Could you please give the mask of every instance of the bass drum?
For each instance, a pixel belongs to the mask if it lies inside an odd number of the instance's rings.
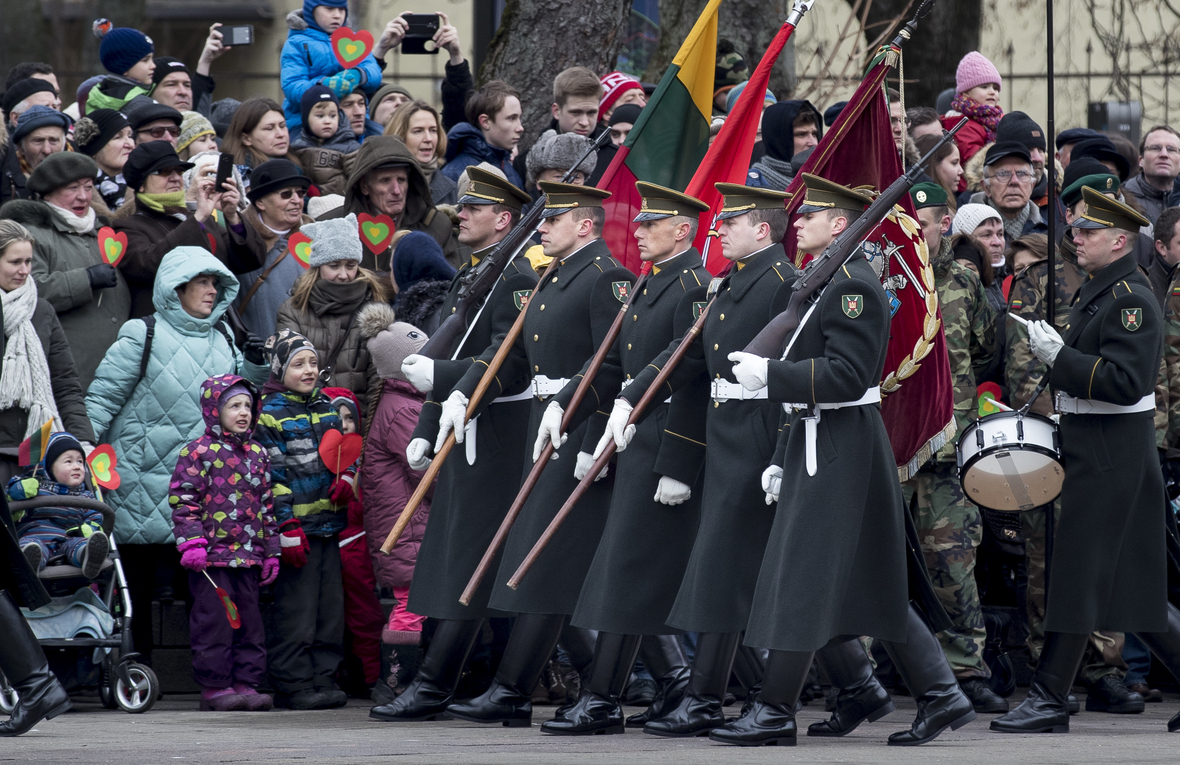
[[[1014,412],[1000,412],[982,417],[965,429],[958,444],[957,460],[961,485],[967,498],[981,507],[1002,511],[1024,511],[1053,502],[1061,493],[1064,476],[1060,455],[1058,427],[1052,420],[1039,415]]]

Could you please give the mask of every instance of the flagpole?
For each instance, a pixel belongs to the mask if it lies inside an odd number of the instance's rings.
[[[1046,147],[1048,174],[1047,192],[1048,196],[1048,241],[1047,256],[1048,274],[1045,292],[1046,308],[1045,314],[1051,326],[1055,326],[1056,312],[1056,290],[1055,267],[1057,195],[1056,186],[1055,135],[1054,78],[1054,37],[1053,0],[1047,0],[1046,18],[1048,35],[1047,48],[1047,103],[1048,107]]]

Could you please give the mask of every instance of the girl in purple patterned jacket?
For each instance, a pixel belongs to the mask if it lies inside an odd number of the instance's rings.
[[[195,680],[202,686],[200,710],[219,711],[241,710],[264,711],[272,708],[271,696],[256,691],[266,672],[265,634],[259,608],[259,586],[272,583],[278,575],[280,548],[273,508],[268,454],[251,436],[261,410],[259,392],[250,382],[236,375],[226,374],[208,378],[202,385],[201,402],[207,433],[181,450],[169,489],[173,525],[183,568],[188,568],[193,604],[189,620]],[[233,629],[211,579],[227,593],[237,608],[240,628]]]

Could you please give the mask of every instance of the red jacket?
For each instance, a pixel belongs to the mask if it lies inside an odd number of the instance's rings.
[[[366,439],[361,474],[364,509],[364,525],[379,584],[388,587],[404,587],[409,585],[428,517],[433,488],[417,509],[397,544],[389,555],[380,554],[379,549],[422,478],[424,473],[409,469],[405,452],[417,423],[424,396],[407,382],[385,379],[380,400]]]
[[[954,136],[955,142],[960,152],[960,164],[965,167],[972,156],[989,143],[987,139],[987,128],[981,123],[969,118],[967,123]],[[962,115],[941,117],[943,128],[948,130],[954,127],[962,119]],[[965,191],[967,187],[965,175],[960,181],[959,192]]]

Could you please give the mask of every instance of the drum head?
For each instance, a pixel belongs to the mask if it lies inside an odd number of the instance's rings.
[[[1056,455],[1049,450],[1026,444],[996,449],[988,449],[975,456],[964,467],[961,474],[961,484],[967,498],[981,507],[1004,511],[1024,511],[1052,502],[1060,495],[1064,477],[1064,471]]]

